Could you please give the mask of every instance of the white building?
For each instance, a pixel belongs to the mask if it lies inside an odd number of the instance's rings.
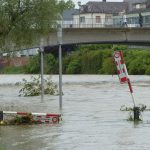
[[[81,28],[86,27],[88,28],[93,27],[112,27],[113,25],[113,15],[117,15],[121,13],[122,12],[126,12],[128,8],[128,3],[124,2],[107,2],[104,0],[101,2],[97,2],[95,1],[86,3],[85,5],[78,5],[80,6],[79,10],[74,13],[73,18],[73,27]]]

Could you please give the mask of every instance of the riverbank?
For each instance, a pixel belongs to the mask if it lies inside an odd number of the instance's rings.
[[[89,46],[84,46],[78,47],[75,51],[63,55],[63,69],[62,67],[63,74],[112,74],[116,74],[116,67],[114,66],[113,57],[112,59],[113,52],[111,46],[112,45],[90,45],[92,46],[87,45]],[[150,75],[150,49],[130,49],[126,46],[121,46],[116,48],[117,49],[122,50],[124,55],[124,59],[128,70],[129,75]],[[3,74],[15,74],[19,73],[26,74],[35,74],[40,73],[40,59],[39,55],[30,57],[28,62],[27,65],[20,67],[4,67],[0,69],[0,73]],[[59,67],[58,64],[58,57],[53,55],[54,54],[46,54],[48,55],[44,55],[44,73],[47,74],[58,74]]]

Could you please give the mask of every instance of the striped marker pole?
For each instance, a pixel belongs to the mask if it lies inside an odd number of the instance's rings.
[[[133,110],[134,114],[134,121],[138,121],[140,120],[139,115],[140,117],[140,111],[139,107],[136,106],[135,101],[133,94],[133,90],[132,87],[128,74],[126,66],[124,60],[122,51],[115,51],[114,54],[114,58],[118,73],[118,76],[120,80],[120,83],[128,83],[129,88],[131,95],[134,106]]]
[[[130,81],[126,66],[124,60],[122,51],[114,51],[114,58],[118,73],[118,75],[120,82],[120,83],[124,84],[122,83],[128,83],[129,88],[131,95],[134,106],[135,107],[136,107],[135,100],[134,99],[132,86]]]
[[[127,69],[125,64],[123,54],[121,50],[120,52],[121,58],[123,62],[124,70],[127,77],[127,81],[130,92],[134,106],[135,107],[136,107],[135,100],[133,95],[133,91],[131,83],[129,77]]]

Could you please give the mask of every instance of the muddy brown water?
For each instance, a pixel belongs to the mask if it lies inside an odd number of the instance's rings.
[[[150,112],[146,112],[142,113],[143,122],[136,124],[127,121],[128,116],[128,112],[123,112],[119,110],[122,105],[133,106],[128,87],[126,84],[120,85],[117,76],[89,75],[63,75],[63,104],[62,117],[63,121],[59,124],[55,125],[50,125],[46,124],[38,125],[10,126],[0,126],[0,150],[150,150]],[[52,96],[44,95],[44,100],[42,103],[40,96],[32,97],[19,97],[18,92],[21,86],[15,86],[15,82],[22,81],[22,78],[30,79],[30,75],[0,75],[0,109],[3,110],[21,111],[36,112],[59,113],[59,100],[58,96]],[[130,76],[133,87],[136,104],[142,103],[150,107],[150,76]],[[56,75],[51,77],[54,82],[58,83],[58,76]]]

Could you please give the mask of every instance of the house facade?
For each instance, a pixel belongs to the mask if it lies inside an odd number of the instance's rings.
[[[150,26],[150,0],[131,0],[133,1],[129,0],[125,0],[123,1],[127,2],[129,7],[127,8],[129,8],[127,13],[128,23],[129,25],[133,25],[137,27],[139,26],[139,13],[141,13],[143,17],[143,26],[145,27]]]
[[[73,27],[80,27],[78,28],[87,27],[87,28],[94,27],[109,27],[113,26],[113,17],[114,15],[118,15],[122,13],[122,12],[126,12],[128,9],[128,3],[124,2],[107,2],[104,0],[101,2],[94,2],[96,1],[86,3],[85,5],[81,5],[79,10],[74,13],[73,18]]]
[[[127,2],[129,7],[128,6],[129,10],[129,11],[133,11],[139,9],[145,9],[149,7],[150,7],[150,1],[148,0],[124,0],[124,2]]]
[[[66,28],[72,28],[73,24],[73,14],[78,10],[76,9],[67,9],[69,10],[65,10],[62,15],[63,21],[62,25],[64,25],[61,27]]]
[[[143,17],[143,26],[145,27],[150,26],[150,0],[125,0],[122,2],[108,2],[105,0],[101,1],[103,2],[95,1],[90,1],[84,5],[79,5],[79,10],[76,11],[73,16],[73,23],[72,27],[77,28],[82,28],[101,27],[121,27],[123,24],[123,16],[126,15],[127,19],[128,27],[139,27],[139,13],[141,13]]]

